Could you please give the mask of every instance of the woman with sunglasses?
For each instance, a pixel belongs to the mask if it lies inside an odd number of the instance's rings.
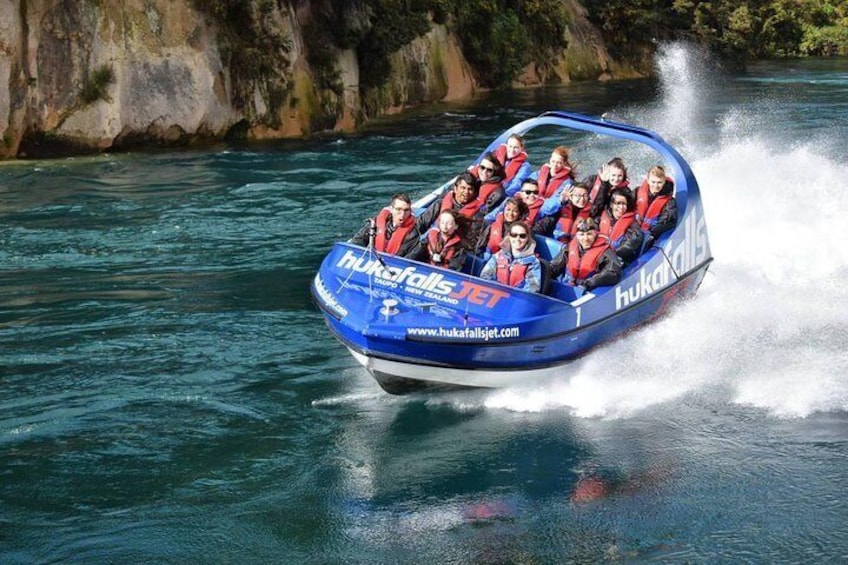
[[[496,280],[501,283],[515,288],[538,293],[541,287],[542,269],[540,261],[535,253],[536,244],[528,224],[523,221],[517,221],[511,225],[508,235],[499,251],[488,260],[480,274],[481,279]]]
[[[528,209],[527,222],[532,226],[540,217],[540,213],[545,200],[540,194],[540,189],[536,180],[532,179],[526,179],[522,185],[520,191],[517,195],[526,205]]]

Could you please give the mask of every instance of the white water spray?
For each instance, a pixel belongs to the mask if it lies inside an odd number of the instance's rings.
[[[678,307],[671,315],[593,353],[563,369],[562,378],[533,389],[515,388],[490,394],[484,405],[518,411],[568,410],[582,417],[626,417],[655,405],[688,396],[721,394],[721,400],[762,408],[777,416],[802,417],[818,411],[848,410],[848,287],[841,282],[848,273],[848,244],[842,215],[848,208],[848,165],[825,158],[831,148],[814,141],[804,142],[764,128],[759,108],[773,116],[777,102],[760,101],[750,107],[732,108],[709,121],[718,132],[718,144],[707,144],[693,132],[707,119],[711,93],[701,57],[689,47],[674,45],[662,48],[658,60],[663,96],[659,107],[633,112],[627,119],[655,130],[679,147],[687,157],[699,181],[715,260],[696,298]]]

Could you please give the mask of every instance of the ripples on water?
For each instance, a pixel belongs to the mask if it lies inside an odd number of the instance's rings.
[[[367,136],[256,148],[105,156],[8,165],[0,169],[0,478],[0,562],[169,562],[179,560],[285,562],[577,562],[620,561],[831,562],[848,552],[845,539],[846,371],[846,252],[840,234],[848,173],[840,156],[847,136],[845,61],[762,64],[743,77],[716,77],[682,49],[662,53],[666,80],[580,85],[490,96],[481,103],[433,107],[374,124]],[[617,117],[655,128],[686,153],[702,185],[715,262],[699,296],[668,317],[575,363],[560,380],[502,391],[400,398],[385,395],[329,335],[308,296],[308,283],[332,242],[347,237],[396,190],[421,195],[464,167],[496,133],[518,121],[554,107]],[[780,244],[778,237],[796,234],[811,237]],[[814,195],[795,206],[798,190]]]

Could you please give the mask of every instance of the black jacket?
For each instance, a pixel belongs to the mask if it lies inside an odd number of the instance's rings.
[[[598,260],[596,270],[594,275],[585,280],[578,280],[572,281],[574,285],[584,286],[587,291],[599,286],[615,285],[620,281],[622,274],[622,268],[621,263],[614,251],[610,248],[602,253]],[[558,278],[564,274],[567,263],[568,246],[564,244],[559,253],[550,261],[550,272],[551,278]]]

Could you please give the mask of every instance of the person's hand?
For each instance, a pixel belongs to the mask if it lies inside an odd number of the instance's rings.
[[[599,177],[602,182],[609,182],[610,169],[609,165],[605,163],[599,171],[598,174]]]
[[[573,192],[573,185],[570,184],[562,190],[561,199],[562,204],[565,204],[570,201],[571,197],[571,193]]]

